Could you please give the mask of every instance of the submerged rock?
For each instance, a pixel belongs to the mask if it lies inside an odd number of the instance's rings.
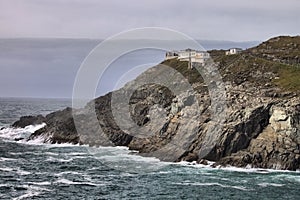
[[[26,139],[24,138],[20,137],[22,138],[14,138],[15,141],[20,141]]]

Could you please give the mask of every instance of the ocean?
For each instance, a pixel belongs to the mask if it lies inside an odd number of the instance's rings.
[[[231,167],[225,168],[213,168],[206,166],[183,162],[179,163],[171,163],[161,162],[154,158],[143,158],[123,147],[102,147],[96,148],[67,144],[42,144],[39,140],[27,142],[23,141],[14,141],[15,137],[26,137],[44,125],[30,126],[20,129],[14,129],[9,126],[22,115],[46,114],[66,107],[71,105],[71,101],[67,99],[0,98],[0,137],[0,199],[121,199],[299,199],[300,193],[300,173],[296,172],[254,169],[244,169]]]

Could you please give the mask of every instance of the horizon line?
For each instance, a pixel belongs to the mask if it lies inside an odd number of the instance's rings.
[[[102,38],[96,38],[78,37],[0,37],[0,39],[5,39],[10,40],[17,39],[15,40],[21,39],[19,40],[26,39],[30,39],[37,40],[48,39],[55,40],[53,39],[62,40],[92,40],[97,41],[95,40],[102,41],[106,39]],[[209,41],[226,42],[242,43],[251,42],[261,42],[265,40],[249,40],[237,41],[221,39],[220,40],[216,39],[195,39],[193,40],[200,41]],[[118,39],[121,40],[149,40],[151,39],[144,38],[140,38],[136,39],[132,38],[127,38],[129,39],[123,38],[125,39]],[[277,35],[280,36],[282,35]],[[272,38],[271,36],[270,39]],[[168,40],[171,41],[173,40]],[[290,34],[289,36],[291,36]],[[158,38],[157,40],[159,40]]]

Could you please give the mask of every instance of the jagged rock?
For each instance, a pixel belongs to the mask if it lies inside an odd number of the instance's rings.
[[[290,103],[291,105],[287,107],[281,104],[277,105],[273,105],[270,110],[270,114],[269,123],[260,134],[256,138],[252,139],[248,147],[242,151],[238,152],[227,157],[221,159],[217,164],[224,165],[232,165],[242,167],[246,167],[249,163],[252,167],[267,168],[283,169],[294,170],[299,169],[300,164],[299,155],[299,144],[295,136],[290,134],[285,134],[290,131],[294,131],[293,134],[298,129],[294,126],[297,126],[299,122],[298,120],[297,123],[291,123],[291,119],[299,118],[300,114],[295,108],[299,105],[299,99],[293,99],[286,104]],[[296,105],[292,105],[293,101]]]
[[[297,80],[297,70],[281,73],[282,63],[287,56],[280,57],[280,54],[272,55],[272,51],[268,47],[271,43],[273,46],[277,39],[257,48],[251,49],[240,55],[238,59],[233,56],[218,57],[213,55],[220,55],[218,51],[209,52],[218,64],[218,69],[222,76],[222,80],[206,80],[196,71],[206,71],[205,66],[188,70],[188,62],[180,62],[175,59],[165,61],[160,65],[151,68],[120,89],[98,98],[90,102],[82,109],[73,109],[69,108],[49,114],[44,119],[46,126],[32,134],[29,139],[44,137],[44,142],[57,143],[67,142],[85,144],[93,146],[111,146],[116,145],[127,146],[145,156],[153,156],[165,161],[196,161],[207,165],[207,160],[216,161],[215,165],[232,165],[240,167],[253,167],[295,170],[300,169],[300,108],[299,87],[296,82],[291,82],[282,75],[293,76],[293,80]],[[212,88],[220,87],[223,81],[225,93],[219,96],[225,101],[217,106],[213,104],[216,97],[211,94]],[[165,65],[180,73],[184,78],[175,75],[176,73],[170,72]],[[274,58],[281,60],[273,63]],[[300,61],[296,59],[288,64]],[[217,71],[210,71],[211,75]],[[221,120],[215,117],[220,116]],[[289,48],[294,48],[292,44]],[[222,113],[227,113],[223,117]],[[26,121],[24,117],[21,121]],[[282,38],[277,41],[281,42]]]
[[[199,164],[208,165],[208,161],[204,159],[202,159],[197,162]]]
[[[79,143],[79,138],[76,132],[72,116],[72,109],[70,108],[66,108],[66,109],[49,114],[45,117],[46,126],[38,130],[29,137],[29,139],[33,139],[37,137],[41,137],[41,136],[45,138],[44,142],[53,143],[64,143],[68,142],[74,144]]]
[[[183,161],[189,161],[187,162],[197,161],[198,159],[198,155],[194,153],[188,153],[188,155],[184,157]],[[201,165],[203,163],[202,161]]]
[[[41,124],[46,121],[45,117],[42,116],[42,115],[39,115],[35,116],[22,116],[19,121],[14,122],[12,126],[16,128],[23,128],[29,125],[34,125]]]

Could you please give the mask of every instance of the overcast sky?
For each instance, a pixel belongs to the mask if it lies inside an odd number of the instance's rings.
[[[247,48],[258,43],[241,41],[264,41],[274,36],[283,35],[299,35],[300,29],[300,0],[294,0],[184,0],[85,0],[0,0],[0,96],[31,97],[71,97],[73,86],[77,71],[84,58],[98,43],[99,39],[104,39],[125,30],[144,27],[160,27],[172,29],[182,32],[198,40],[217,40],[219,41],[200,42],[207,48],[221,48],[240,47]],[[141,52],[136,55],[125,56],[113,65],[111,75],[107,76],[100,89],[98,94],[104,93],[112,89],[117,78],[118,72],[123,73],[122,69],[129,69],[137,64],[156,63],[162,61],[164,53],[160,52]],[[96,40],[11,39],[7,40],[3,38],[92,38]],[[239,43],[227,42],[223,41],[239,41]],[[143,60],[139,58],[148,58]]]
[[[79,0],[0,0],[0,37],[4,38],[19,37],[41,37],[86,38],[104,38],[122,31],[133,28],[149,26],[164,27],[174,29],[185,33],[196,39],[229,40],[234,41],[242,41],[265,40],[273,36],[285,34],[294,35],[299,34],[300,16],[299,18],[300,4],[300,0],[243,0],[209,0],[209,1],[197,0],[182,1],[175,0]]]

